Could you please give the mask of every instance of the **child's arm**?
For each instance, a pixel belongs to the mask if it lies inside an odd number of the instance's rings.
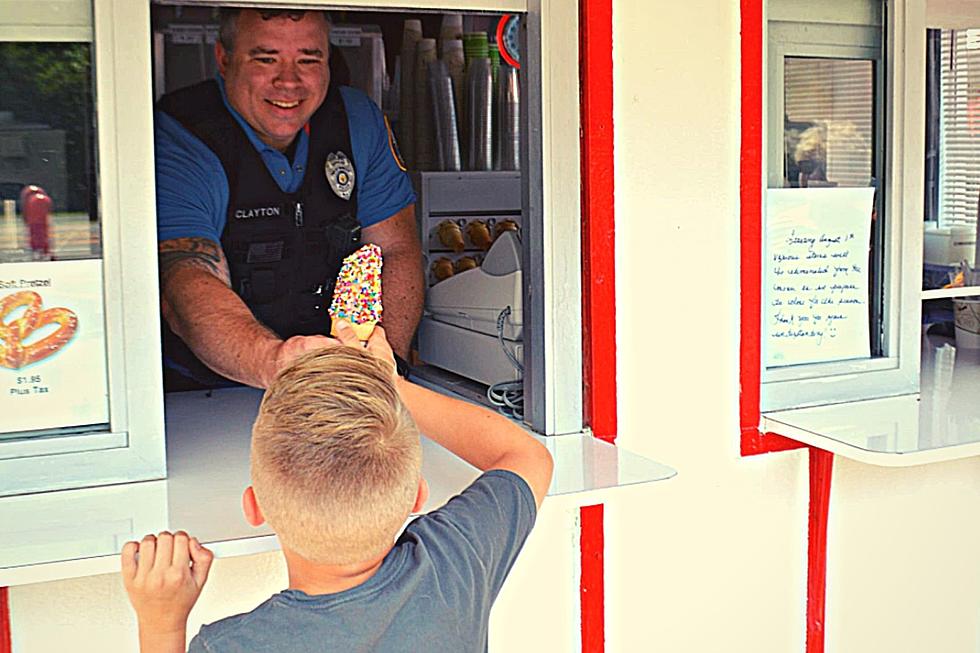
[[[149,534],[140,542],[127,542],[122,551],[122,574],[125,587],[138,618],[140,651],[144,653],[184,653],[186,641],[186,620],[206,581],[213,557],[212,552],[182,531],[172,534],[165,531],[156,536]]]
[[[422,433],[480,470],[502,469],[514,472],[527,482],[539,508],[552,480],[553,461],[547,449],[520,427],[501,415],[484,408],[440,394],[400,378],[396,381],[400,395]]]
[[[400,396],[423,434],[482,471],[502,469],[514,472],[527,482],[539,508],[549,488],[553,466],[552,458],[546,448],[520,427],[501,415],[481,407],[436,393],[396,376],[393,355],[382,327],[377,326],[365,345],[361,344],[351,328],[344,321],[337,321],[337,338],[344,344],[357,347],[364,346],[377,357],[390,363]]]

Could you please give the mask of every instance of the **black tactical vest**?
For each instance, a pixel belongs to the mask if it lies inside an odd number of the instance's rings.
[[[296,335],[329,334],[330,320],[327,311],[342,260],[359,246],[360,228],[357,222],[356,181],[347,116],[339,90],[332,84],[324,102],[309,120],[309,153],[302,183],[297,193],[283,193],[239,124],[224,106],[216,81],[210,80],[167,94],[157,105],[202,141],[220,160],[228,182],[229,204],[220,243],[229,264],[232,287],[259,320],[284,339]],[[216,385],[222,378],[209,371],[165,325],[164,355],[205,385]],[[335,193],[327,179],[327,158],[338,152],[349,164],[355,184],[347,200]],[[339,174],[333,165],[334,179]]]

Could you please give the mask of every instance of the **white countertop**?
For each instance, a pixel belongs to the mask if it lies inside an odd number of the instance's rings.
[[[184,529],[212,548],[219,557],[250,554],[279,548],[275,537],[267,527],[253,528],[246,523],[240,508],[241,493],[249,481],[248,463],[250,431],[262,392],[245,387],[220,390],[209,396],[202,391],[166,395],[168,474],[167,480],[0,498],[0,587],[118,571],[118,553],[125,541],[163,530]],[[582,505],[602,502],[615,487],[662,480],[675,476],[675,470],[584,434],[538,438],[550,449],[556,464],[549,496],[572,495],[568,499]],[[423,438],[423,472],[431,489],[425,511],[436,508],[463,489],[479,474],[477,470],[438,445]]]
[[[910,466],[980,455],[980,350],[955,347],[950,339],[931,337],[923,337],[920,393],[831,405],[769,412],[763,415],[761,428],[854,460],[881,466]],[[950,344],[945,354],[937,354],[939,347]]]

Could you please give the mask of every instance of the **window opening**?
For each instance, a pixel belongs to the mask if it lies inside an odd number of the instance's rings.
[[[331,84],[348,84],[367,92],[390,121],[417,196],[416,213],[425,267],[426,306],[413,346],[413,374],[427,381],[491,405],[542,430],[543,424],[522,409],[530,394],[544,390],[531,387],[531,331],[541,328],[541,318],[525,308],[529,257],[541,257],[540,237],[526,219],[531,199],[525,171],[528,127],[526,122],[526,71],[510,64],[530,63],[520,60],[526,39],[522,15],[475,12],[457,14],[411,11],[405,13],[331,9]],[[151,7],[154,42],[154,83],[156,96],[216,75],[212,50],[217,37],[218,7],[160,4]],[[414,46],[414,74],[434,75],[427,86],[414,83],[406,94],[404,57]],[[435,78],[445,83],[441,91]]]

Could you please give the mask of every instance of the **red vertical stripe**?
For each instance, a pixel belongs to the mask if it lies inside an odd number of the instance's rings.
[[[616,363],[615,245],[613,119],[612,0],[580,0],[580,65],[582,246],[584,419],[597,437],[613,443],[617,430]],[[582,508],[580,518],[581,581],[580,586],[581,645],[583,653],[602,653],[604,649],[604,538],[603,505]]]
[[[582,507],[581,515],[580,548],[582,559],[580,594],[582,638],[581,645],[582,653],[602,653],[604,649],[604,554],[603,504]]]
[[[827,550],[827,532],[833,463],[833,454],[823,450],[810,448],[809,452],[810,496],[808,539],[807,627],[806,653],[824,653]]]
[[[612,14],[611,0],[582,0],[580,22],[581,119],[582,127],[581,149],[583,282],[583,332],[585,417],[596,436],[610,442],[614,440],[617,427],[616,402],[616,375],[615,226],[614,203]]]
[[[740,199],[741,275],[740,388],[740,422],[743,429],[757,429],[759,420],[761,277],[761,241],[762,122],[763,91],[762,84],[763,49],[762,0],[741,0],[741,176]]]
[[[763,164],[762,137],[763,123],[763,0],[741,0],[741,161],[740,175],[741,303],[740,356],[740,423],[742,456],[798,448],[804,445],[778,435],[760,432],[761,330],[762,202]]]
[[[12,642],[9,605],[9,589],[6,587],[0,587],[0,653],[12,653]]]

